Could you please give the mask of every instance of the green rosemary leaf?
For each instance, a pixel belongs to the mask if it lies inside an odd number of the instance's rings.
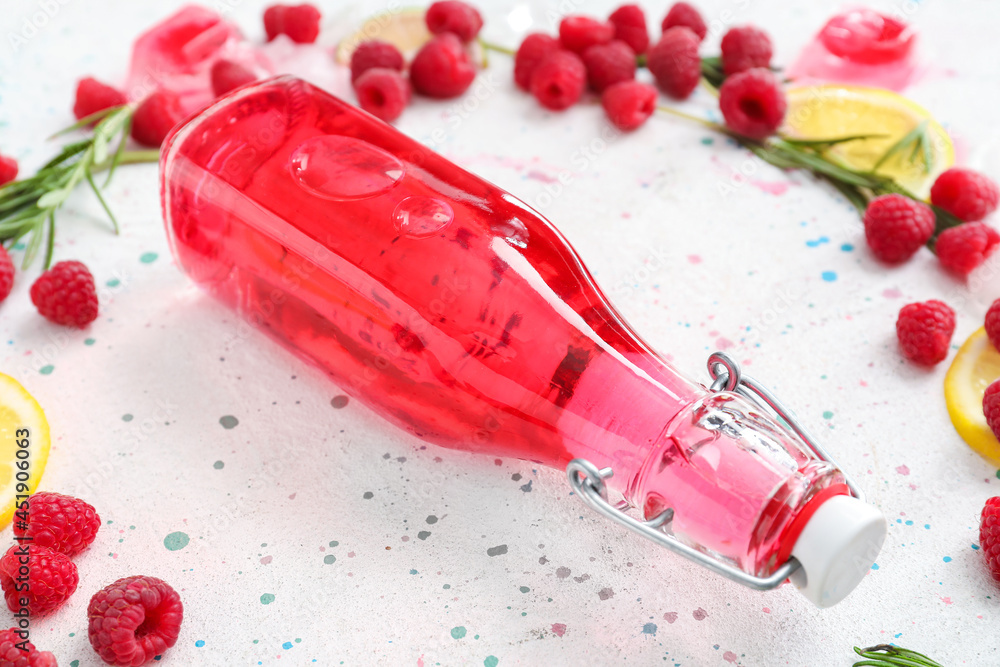
[[[53,256],[55,231],[55,215],[53,211],[48,217],[48,222],[47,245],[43,269],[48,270],[51,266],[51,261]],[[41,233],[36,230],[36,234]]]
[[[116,236],[120,233],[119,225],[115,217],[102,195],[99,189],[95,183],[91,174],[87,173],[86,178],[93,191],[112,223]]]
[[[879,159],[872,168],[871,171],[876,172],[888,159],[904,150],[912,144],[924,140],[926,136],[927,120],[923,121],[889,148]],[[925,163],[925,168],[929,169],[929,163]]]
[[[837,144],[846,143],[854,141],[877,138],[883,138],[887,135],[879,134],[862,134],[826,139],[798,139],[782,136],[781,139],[786,143],[797,146],[824,149]]]
[[[28,268],[39,250],[44,235],[42,232],[42,223],[34,226],[31,232],[31,237],[27,245],[22,261],[22,269]]]
[[[123,107],[110,107],[81,118],[75,123],[67,127],[60,130],[48,137],[49,140],[53,139],[76,130],[78,130],[97,122],[115,112]]]

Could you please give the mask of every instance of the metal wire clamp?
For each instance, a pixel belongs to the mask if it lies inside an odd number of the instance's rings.
[[[572,490],[592,509],[603,516],[650,540],[731,580],[756,590],[769,590],[777,587],[802,566],[792,557],[767,577],[758,577],[712,557],[682,542],[667,531],[672,521],[674,512],[671,508],[648,520],[639,520],[608,501],[605,480],[614,476],[611,468],[598,469],[591,461],[577,458],[568,463],[567,473]],[[723,352],[715,352],[708,358],[708,370],[712,379],[711,392],[726,391],[737,393],[784,422],[819,459],[836,464],[825,450],[780,402],[764,387],[751,377],[742,374],[739,364]],[[864,495],[851,478],[844,472],[846,484],[855,497],[864,500]]]

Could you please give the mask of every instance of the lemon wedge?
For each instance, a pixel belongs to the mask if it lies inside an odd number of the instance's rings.
[[[787,90],[788,108],[782,133],[796,139],[822,139],[861,135],[878,135],[882,136],[842,143],[831,147],[829,154],[838,158],[847,166],[869,172],[891,147],[925,121],[932,163],[928,171],[921,159],[911,160],[911,150],[899,151],[879,166],[876,173],[891,177],[918,197],[926,198],[936,177],[954,163],[954,147],[946,131],[925,109],[904,97],[885,89],[827,84],[797,87]]]
[[[958,433],[972,449],[1000,467],[1000,443],[989,428],[983,412],[982,403],[984,392],[991,383],[1000,377],[1000,354],[990,341],[984,329],[980,328],[965,341],[956,355],[945,377],[944,390],[946,405],[953,424]]]
[[[399,49],[408,60],[412,57],[417,50],[432,37],[426,26],[424,8],[413,7],[399,10],[382,12],[367,19],[357,31],[342,40],[336,48],[335,59],[339,64],[348,65],[354,50],[360,43],[370,40],[379,40],[391,43]]]
[[[0,529],[9,524],[15,511],[15,504],[23,500],[23,496],[34,492],[45,468],[50,447],[49,426],[43,410],[35,399],[13,378],[0,372]]]

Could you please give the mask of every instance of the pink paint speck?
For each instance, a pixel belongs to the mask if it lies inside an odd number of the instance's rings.
[[[288,496],[289,501],[290,500],[294,500],[297,494],[298,493],[293,493]]]
[[[536,170],[531,170],[526,174],[527,178],[539,181],[548,184],[558,182],[558,178],[549,175],[543,172]]]
[[[901,291],[897,288],[887,288],[882,292],[882,296],[886,298],[892,299],[901,298],[903,295]]]
[[[260,561],[261,564],[266,565],[272,562],[273,558],[273,557],[269,555],[261,558]]]
[[[763,613],[765,613],[770,614],[771,612],[770,608],[766,607],[763,607],[762,609]]]
[[[695,620],[700,621],[704,620],[708,615],[704,609],[699,607],[699,608],[693,611],[693,616]]]
[[[687,260],[692,264],[699,264],[702,262],[702,258],[698,255],[694,254],[690,255],[688,255]]]
[[[789,182],[782,181],[770,182],[751,180],[748,183],[766,193],[776,196],[780,196],[786,193],[789,187]]]
[[[901,475],[907,476],[910,474],[910,470],[906,464],[895,467],[897,472],[897,473]]]
[[[352,552],[348,552],[347,556],[350,558],[352,558],[356,556],[355,552],[351,551]]]
[[[417,667],[424,667],[423,655],[422,655],[418,658],[417,663]]]
[[[715,346],[717,350],[725,350],[734,346],[734,343],[730,340],[724,337],[718,337],[715,342]]]
[[[734,652],[730,651],[726,651],[723,655],[723,659],[730,663],[737,663],[738,657]]]
[[[677,620],[678,616],[678,612],[668,612],[664,613],[663,617],[669,624],[673,624]]]
[[[555,623],[551,625],[551,629],[552,633],[560,637],[561,637],[565,634],[567,627],[564,623]]]
[[[953,602],[950,597],[940,597],[941,601],[946,605],[950,605],[954,603]]]

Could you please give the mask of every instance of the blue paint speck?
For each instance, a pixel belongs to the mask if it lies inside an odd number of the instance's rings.
[[[978,550],[980,549],[979,545],[975,544],[971,544],[971,548],[974,550]]]
[[[827,282],[833,282],[837,280],[837,276],[836,272],[832,271],[824,271],[821,275],[822,279]]]
[[[195,642],[195,646],[199,648],[205,646],[205,641],[203,640],[198,640]]]
[[[911,526],[915,523],[911,520],[907,520],[904,525]]]
[[[944,562],[947,563],[952,561],[952,559],[950,556],[946,556],[942,558]]]
[[[642,634],[652,635],[656,636],[657,629],[657,625],[653,623],[647,623],[643,625]]]
[[[819,246],[825,243],[829,243],[829,238],[825,236],[822,236],[816,240],[809,240],[805,242],[808,247],[814,248]]]
[[[854,245],[853,245],[849,243],[845,243],[841,245],[840,249],[845,252],[850,252],[854,250]]]
[[[930,524],[926,524],[925,523],[924,528],[929,530],[931,528]]]
[[[872,570],[877,570],[879,569],[879,565],[877,563],[873,563],[871,567]]]
[[[293,646],[292,642],[286,642],[282,644],[282,648],[285,650],[290,650]]]

